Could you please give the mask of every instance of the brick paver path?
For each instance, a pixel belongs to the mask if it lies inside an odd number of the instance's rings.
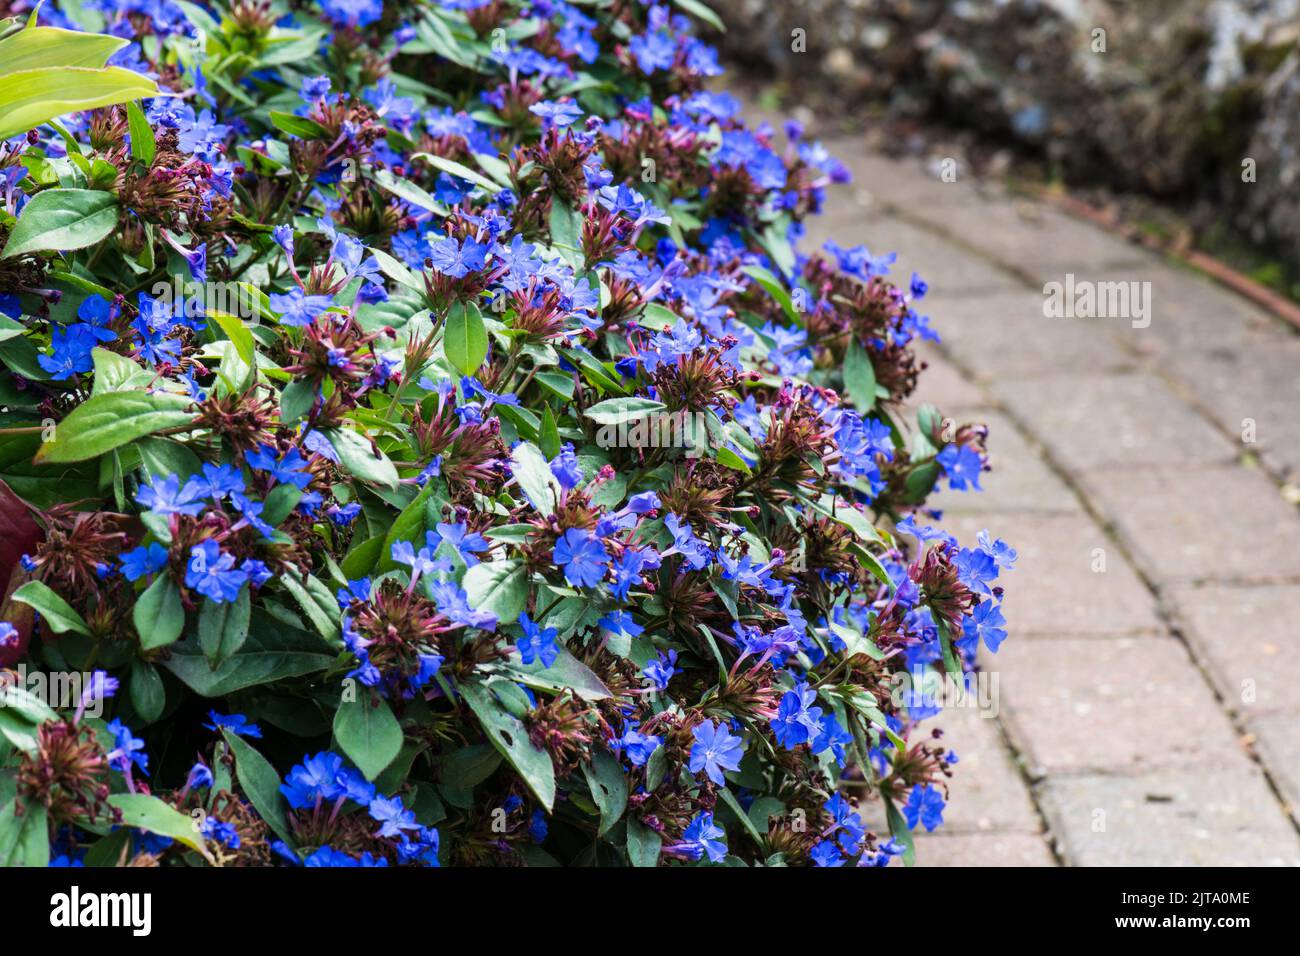
[[[930,351],[918,396],[956,419],[988,422],[993,472],[984,476],[985,494],[940,493],[931,503],[947,510],[943,525],[966,541],[986,527],[1020,549],[1018,568],[1005,578],[1011,637],[984,666],[998,675],[998,716],[949,709],[940,720],[960,757],[945,827],[917,840],[921,865],[1300,865],[1300,838],[1293,815],[1300,797],[1300,494],[1300,335],[1219,286],[1047,206],[1011,198],[985,183],[944,182],[918,161],[898,162],[864,153],[859,140],[826,141],[853,171],[855,183],[833,191],[827,214],[809,229],[808,249],[828,238],[900,254],[894,273],[904,283],[915,267],[931,285],[925,307],[945,341]],[[1123,318],[1046,318],[1044,283],[1065,282],[1068,273],[1077,281],[1149,283],[1149,327]]]

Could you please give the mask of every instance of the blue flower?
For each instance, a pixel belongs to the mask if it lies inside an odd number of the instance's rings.
[[[784,694],[778,708],[778,714],[771,722],[778,741],[784,748],[791,749],[800,744],[808,742],[821,733],[821,707],[813,706],[818,694],[804,683]]]
[[[943,823],[943,811],[946,805],[941,792],[931,785],[918,785],[912,788],[908,801],[902,808],[909,829],[915,829],[918,821],[924,826],[927,831],[932,831]]]
[[[829,748],[838,764],[844,766],[846,759],[846,753],[845,748],[853,743],[853,736],[841,726],[832,714],[826,714],[822,717],[819,732],[811,744],[812,753],[820,754]]]
[[[153,513],[164,515],[174,514],[192,516],[196,516],[204,510],[202,485],[192,480],[188,481],[182,489],[178,476],[172,474],[163,479],[161,483],[141,486],[136,495],[136,502]]]
[[[957,554],[953,563],[961,583],[975,592],[991,597],[992,593],[988,583],[997,578],[999,571],[995,559],[986,551],[979,549],[961,549]]]
[[[114,746],[107,756],[109,765],[123,774],[127,774],[134,763],[142,772],[147,772],[148,757],[144,750],[145,745],[141,739],[134,737],[130,729],[125,726],[120,719],[115,719],[106,727],[114,740]]]
[[[476,610],[470,607],[467,593],[452,582],[444,582],[440,581],[431,586],[430,591],[440,611],[456,624],[492,631],[497,628],[498,618],[490,612]]]
[[[530,665],[536,660],[540,659],[544,667],[549,669],[558,656],[558,649],[556,644],[557,630],[553,628],[541,628],[531,620],[526,613],[520,613],[519,622],[525,633],[515,642],[524,665]]]
[[[936,458],[948,479],[950,488],[962,491],[968,490],[968,486],[980,491],[979,477],[983,467],[982,459],[977,451],[967,446],[953,443],[946,446]]]
[[[240,589],[248,580],[248,571],[237,567],[235,556],[221,550],[217,542],[211,539],[207,539],[192,548],[185,579],[186,586],[197,591],[217,604],[231,602],[237,599]]]
[[[610,612],[598,620],[598,625],[603,629],[633,637],[643,633],[644,628],[636,623],[631,613],[621,608]]]
[[[669,682],[676,672],[677,652],[670,649],[665,656],[662,652],[657,658],[646,665],[641,673],[649,680],[658,691],[666,691]]]
[[[990,540],[990,533],[986,530],[982,530],[977,537],[979,548],[992,556],[1000,569],[1012,570],[1019,553],[1002,539]]]
[[[220,501],[228,495],[245,492],[245,482],[241,473],[231,465],[214,465],[206,463],[202,467],[202,479],[197,476],[191,478],[189,483],[202,490],[203,495],[216,501]]]
[[[1006,621],[998,605],[986,600],[975,606],[970,615],[963,621],[963,643],[969,643],[970,649],[974,651],[981,639],[991,652],[996,653],[1007,636]]]
[[[565,490],[570,490],[583,481],[583,472],[578,463],[573,443],[566,443],[562,448],[560,454],[550,462],[550,470]]]
[[[682,842],[674,847],[685,850],[694,860],[706,855],[711,862],[720,862],[727,856],[727,846],[722,840],[725,836],[725,831],[714,824],[712,812],[702,812],[697,814],[683,833]]]
[[[654,491],[637,494],[629,498],[627,507],[630,512],[637,515],[644,515],[662,508],[660,499]]]
[[[303,763],[293,767],[279,789],[293,809],[308,809],[316,805],[317,801],[332,801],[342,795],[339,778],[343,768],[343,759],[339,755],[326,751],[304,759]]]
[[[670,513],[665,516],[664,523],[674,539],[673,547],[664,553],[664,557],[675,552],[681,554],[687,565],[694,570],[700,570],[707,567],[713,556],[711,551],[703,542],[696,538],[690,525],[675,514]]]
[[[292,226],[285,224],[275,226],[272,232],[272,237],[276,244],[280,246],[288,256],[292,257],[294,253],[294,231]]]
[[[426,542],[430,550],[436,551],[442,543],[450,544],[465,562],[468,568],[480,563],[475,554],[489,550],[490,544],[479,532],[469,532],[465,522],[449,523],[441,522],[436,525],[436,531],[426,532]]]
[[[634,766],[644,766],[662,741],[658,736],[641,733],[629,725],[625,725],[623,735],[610,741],[611,746],[617,751],[625,752],[628,759]]]
[[[376,796],[370,803],[368,809],[369,815],[382,825],[375,835],[382,837],[396,837],[406,830],[420,830],[413,811],[405,809],[399,796],[388,797]]]
[[[611,575],[612,581],[610,589],[615,598],[621,601],[626,600],[631,587],[644,582],[643,571],[658,569],[660,565],[660,556],[652,548],[640,549],[628,547],[611,565]]]
[[[566,580],[571,584],[584,587],[595,587],[601,582],[609,562],[609,555],[604,545],[588,530],[571,528],[556,542],[553,552],[553,562],[563,568]]]
[[[255,724],[247,722],[243,714],[220,715],[214,710],[210,710],[208,715],[212,723],[203,725],[208,729],[218,732],[224,728],[237,735],[253,738],[262,738],[261,729]]]
[[[236,828],[232,823],[219,821],[215,816],[205,816],[200,826],[200,833],[206,838],[223,844],[232,849],[239,849],[241,841]]]
[[[255,470],[270,474],[278,482],[289,483],[300,489],[304,488],[311,482],[311,475],[307,472],[308,462],[302,456],[297,448],[291,447],[282,458],[277,459],[275,449],[267,445],[261,445],[257,450],[246,454],[245,459],[249,466]]]
[[[817,867],[838,867],[843,866],[845,859],[834,841],[824,839],[815,844],[809,852],[809,856]]]
[[[540,844],[544,842],[548,833],[548,825],[546,816],[543,810],[536,808],[530,818],[529,827],[529,833],[534,843]]]
[[[560,127],[567,127],[583,116],[583,110],[575,102],[541,101],[529,107],[530,112],[542,118],[547,129],[551,126]]]
[[[109,326],[118,314],[117,307],[99,294],[92,294],[85,299],[78,308],[77,315],[98,341],[115,341],[119,336]]]
[[[324,295],[307,295],[299,288],[295,287],[285,294],[273,293],[269,296],[270,307],[280,315],[280,322],[285,325],[299,327],[310,325],[315,319],[329,309],[332,304],[332,297]]]
[[[201,761],[194,763],[187,777],[186,787],[190,789],[205,789],[211,786],[214,781],[213,773],[208,766]]]
[[[154,574],[164,569],[168,563],[168,550],[157,542],[152,542],[147,547],[142,545],[122,554],[121,561],[122,572],[127,579],[133,582],[144,576]]]
[[[730,733],[724,723],[714,723],[710,721],[699,724],[692,730],[695,740],[689,756],[689,768],[692,773],[699,773],[702,769],[711,781],[718,786],[725,786],[724,770],[735,771],[739,769],[739,764],[744,748],[741,738]]]
[[[326,96],[330,92],[331,82],[329,76],[317,76],[303,79],[300,89],[300,96],[307,104],[312,104]]]

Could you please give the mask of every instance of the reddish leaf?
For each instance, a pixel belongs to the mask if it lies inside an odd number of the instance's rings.
[[[3,596],[0,600],[0,620],[8,621],[19,631],[18,645],[0,649],[0,667],[12,666],[25,652],[29,642],[34,621],[32,609],[25,604],[11,604],[10,595],[28,577],[19,562],[23,555],[33,552],[43,537],[43,531],[33,518],[29,506],[0,479],[0,586]]]

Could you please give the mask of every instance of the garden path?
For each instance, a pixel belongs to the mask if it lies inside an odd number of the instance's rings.
[[[1027,201],[961,174],[948,183],[919,160],[898,161],[867,152],[856,138],[825,143],[852,169],[854,184],[833,189],[827,213],[811,224],[805,249],[830,239],[900,256],[893,273],[903,283],[915,268],[931,286],[923,305],[944,341],[927,351],[919,396],[955,419],[988,422],[993,471],[984,475],[984,494],[943,491],[931,503],[946,510],[942,525],[966,542],[986,527],[1019,549],[1018,568],[1005,578],[1010,639],[983,664],[997,678],[997,717],[952,708],[939,719],[959,757],[946,824],[917,842],[920,865],[1300,865],[1300,459],[1300,334],[1203,277],[1041,203]],[[1077,292],[1085,282],[1135,282],[1128,318],[1045,318],[1045,284],[1071,282]]]

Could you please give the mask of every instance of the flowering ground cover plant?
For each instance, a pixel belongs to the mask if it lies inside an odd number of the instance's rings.
[[[847,172],[797,127],[747,129],[734,99],[710,85],[719,63],[690,27],[712,13],[695,0],[198,2],[95,0],[43,7],[0,39],[83,52],[58,65],[121,84],[84,109],[32,95],[18,118],[0,91],[7,140],[0,150],[0,479],[0,666],[0,863],[37,865],[881,865],[912,856],[911,829],[940,824],[953,756],[925,723],[939,708],[918,674],[965,676],[981,641],[994,652],[1005,635],[998,578],[1016,554],[986,534],[966,548],[935,526],[924,501],[937,486],[978,490],[986,435],[923,406],[915,423],[901,415],[921,370],[913,345],[934,335],[919,308],[924,281],[891,282],[891,259],[860,247],[798,252],[802,224]]]

